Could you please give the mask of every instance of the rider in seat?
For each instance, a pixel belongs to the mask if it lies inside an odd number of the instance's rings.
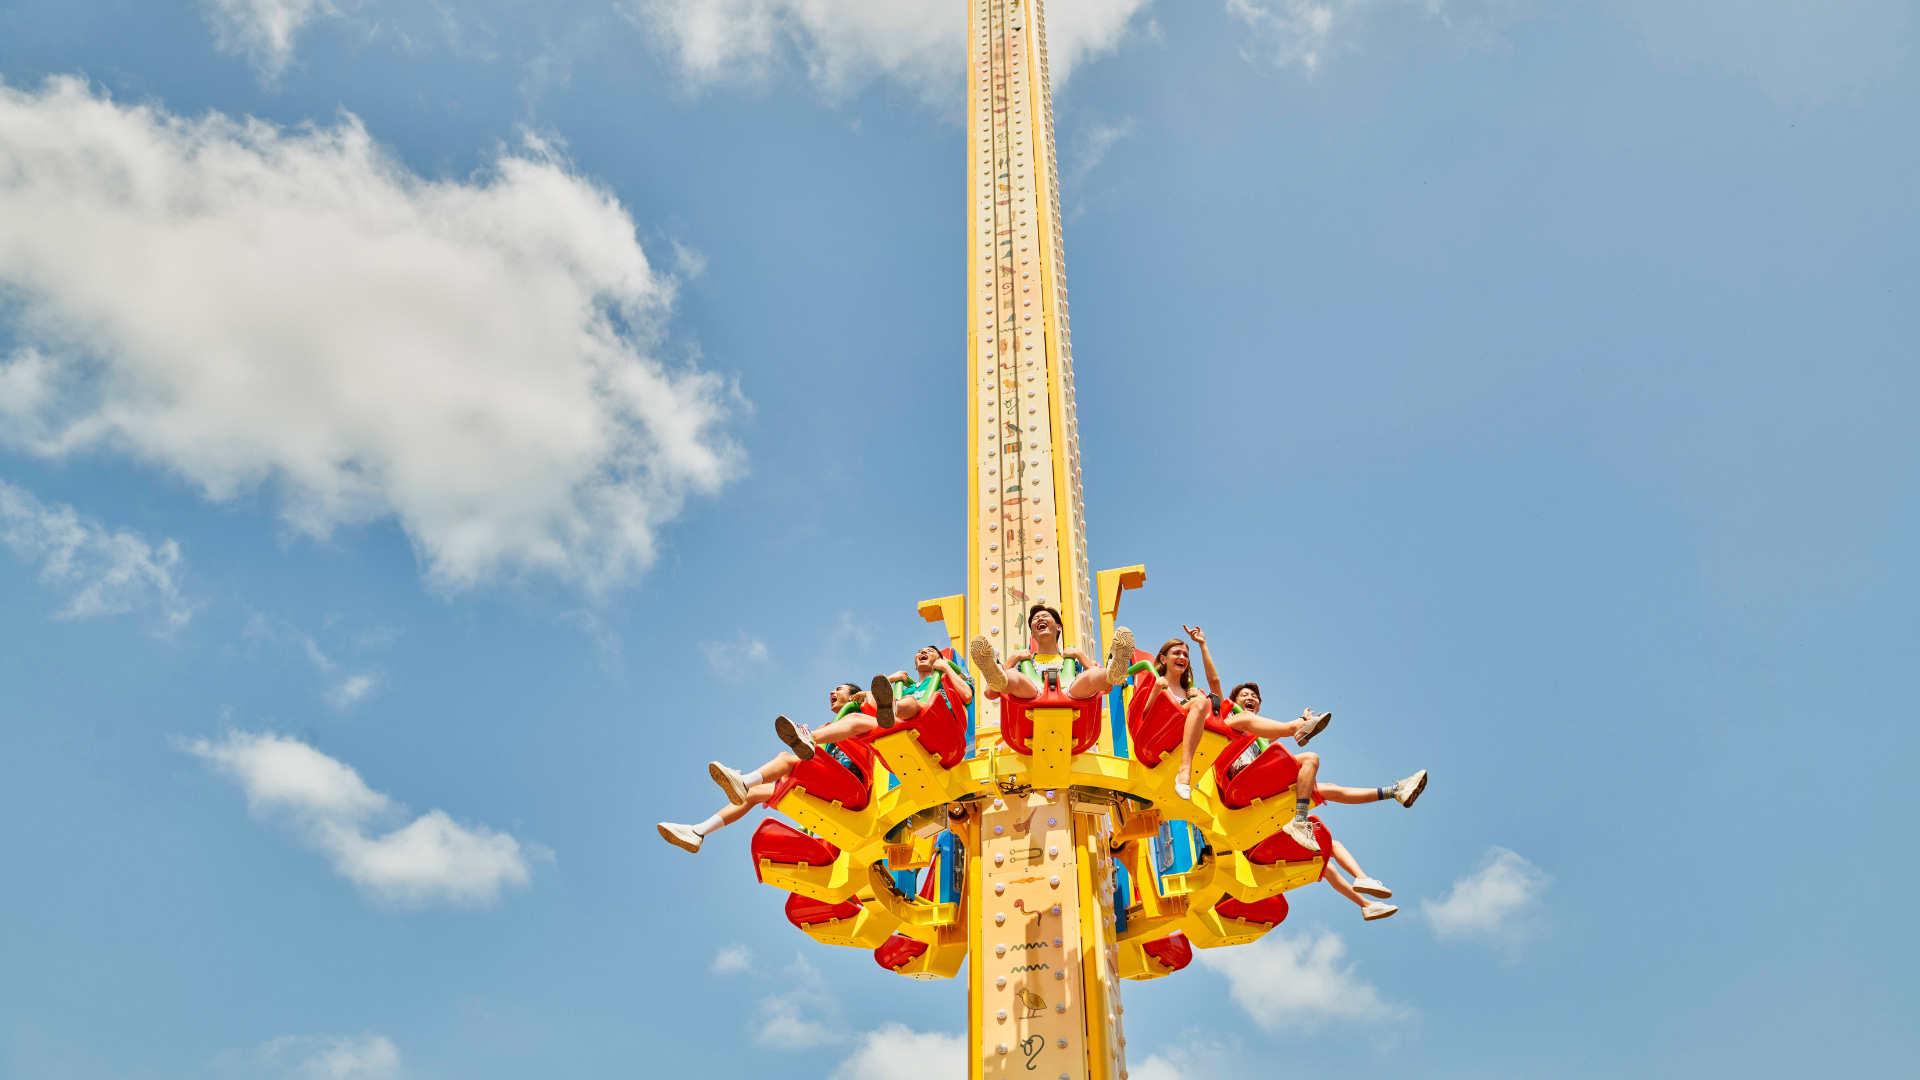
[[[762,805],[772,798],[778,782],[788,776],[802,760],[808,760],[823,749],[858,777],[865,779],[865,773],[852,758],[837,749],[833,744],[870,733],[877,727],[875,719],[861,710],[867,695],[852,683],[843,683],[831,689],[829,703],[837,719],[811,732],[782,715],[775,719],[776,734],[796,748],[792,753],[782,752],[755,771],[742,773],[716,761],[709,764],[709,773],[728,796],[729,804],[699,824],[659,823],[658,830],[663,839],[688,851],[699,852],[705,836],[740,819],[755,806]],[[802,733],[804,738],[788,738],[795,731]]]
[[[898,671],[889,676],[876,674],[871,681],[870,699],[875,707],[875,721],[880,729],[889,729],[897,722],[910,721],[929,705],[951,676],[958,700],[953,703],[962,714],[972,699],[971,681],[948,661],[939,646],[922,647],[914,656],[914,673]],[[781,738],[797,753],[802,753],[806,729],[798,728],[799,741],[781,732]]]
[[[1029,611],[1029,648],[1012,652],[1002,665],[986,636],[975,636],[969,647],[970,658],[991,691],[1021,699],[1036,699],[1049,685],[1065,692],[1068,697],[1080,700],[1094,699],[1126,681],[1134,645],[1132,633],[1125,627],[1116,628],[1108,665],[1098,666],[1079,649],[1063,646],[1064,621],[1058,610],[1037,602]]]

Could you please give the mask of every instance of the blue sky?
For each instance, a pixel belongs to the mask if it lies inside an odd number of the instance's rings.
[[[0,1074],[25,1078],[931,1075],[957,1056],[964,988],[906,982],[791,930],[733,828],[688,857],[652,831],[718,809],[705,761],[751,766],[773,750],[772,715],[813,716],[828,684],[898,667],[927,636],[913,603],[960,590],[964,565],[961,10],[943,3],[662,0],[587,3],[211,0],[202,5],[23,0],[0,10],[0,842]],[[1908,3],[1411,0],[1054,0],[1057,123],[1092,561],[1150,569],[1122,616],[1146,640],[1204,624],[1228,679],[1259,679],[1276,707],[1336,712],[1316,746],[1331,781],[1373,785],[1432,770],[1418,807],[1335,807],[1327,820],[1402,907],[1370,925],[1328,889],[1295,892],[1292,918],[1265,941],[1125,992],[1135,1077],[1194,1080],[1351,1068],[1448,1076],[1789,1075],[1915,1071],[1908,849],[1920,536],[1918,12]]]

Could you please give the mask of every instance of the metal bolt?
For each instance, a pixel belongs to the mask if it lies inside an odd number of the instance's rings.
[[[1003,1021],[1007,1020],[1008,1014],[1006,1010],[1002,1009],[1003,1010],[998,1010],[996,1016],[998,1020]]]

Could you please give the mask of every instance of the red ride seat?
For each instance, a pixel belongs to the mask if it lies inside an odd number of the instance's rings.
[[[1176,931],[1167,936],[1146,943],[1142,947],[1145,954],[1152,957],[1170,971],[1179,971],[1191,963],[1193,952],[1191,944],[1183,933]]]
[[[1157,767],[1167,753],[1177,749],[1183,741],[1187,712],[1156,686],[1154,671],[1148,670],[1135,677],[1132,698],[1129,703],[1127,720],[1130,746],[1136,758],[1149,768]],[[1206,727],[1233,740],[1242,738],[1225,725],[1220,714],[1208,716]],[[1135,651],[1135,662],[1153,660],[1149,654]],[[1231,712],[1231,706],[1223,702],[1220,709]],[[1231,752],[1237,756],[1239,749],[1230,747]]]
[[[802,896],[796,893],[790,893],[785,905],[785,915],[794,926],[804,929],[808,925],[852,917],[862,911],[862,904],[857,900],[850,900],[837,904],[832,904]]]
[[[1016,698],[1010,695],[1000,695],[1001,709],[1000,735],[1003,742],[1018,754],[1031,755],[1031,744],[1034,728],[1031,710],[1038,708],[1066,708],[1074,710],[1072,754],[1084,753],[1098,742],[1101,731],[1101,708],[1103,695],[1088,699],[1073,699],[1061,688],[1046,686],[1038,697],[1031,699]]]
[[[874,951],[875,961],[882,967],[890,971],[897,971],[900,967],[925,953],[929,947],[927,943],[896,933]]]
[[[836,802],[846,809],[858,811],[866,808],[871,798],[874,751],[865,738],[854,738],[835,744],[866,773],[858,776],[822,747],[811,759],[798,763],[790,775],[779,782],[767,806],[776,808],[788,792],[797,786],[822,801]]]
[[[762,858],[780,864],[795,865],[800,864],[819,867],[830,866],[838,859],[839,849],[828,841],[805,833],[773,818],[764,818],[751,837],[750,850],[758,877]]]
[[[1283,862],[1298,862],[1323,857],[1331,861],[1333,839],[1329,831],[1316,815],[1308,818],[1313,828],[1314,838],[1321,850],[1317,853],[1308,851],[1283,832],[1277,831],[1244,852],[1248,859],[1255,863],[1266,865]]]
[[[935,694],[932,702],[911,720],[899,721],[890,729],[875,732],[875,737],[905,730],[914,732],[918,741],[927,752],[937,758],[944,769],[951,769],[965,759],[967,739],[967,709],[958,703],[959,696],[956,680],[951,676],[945,676],[941,691]],[[941,652],[949,661],[953,661],[953,650],[947,649]],[[869,701],[862,709],[870,715],[875,711]]]
[[[1221,917],[1241,919],[1273,926],[1283,922],[1289,914],[1289,905],[1283,893],[1252,903],[1244,902],[1229,896],[1221,900],[1214,909]]]
[[[1236,733],[1226,726],[1223,718],[1209,719],[1209,727],[1229,735],[1232,741],[1216,760],[1214,767],[1217,786],[1228,808],[1239,809],[1251,805],[1254,800],[1271,798],[1293,787],[1299,776],[1298,762],[1287,749],[1276,741],[1244,768],[1230,778],[1228,774],[1230,765],[1255,741],[1254,735]]]

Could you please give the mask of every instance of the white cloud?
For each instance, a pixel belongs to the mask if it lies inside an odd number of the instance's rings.
[[[1083,136],[1073,171],[1072,180],[1081,181],[1101,163],[1114,145],[1135,133],[1135,123],[1130,118],[1115,124],[1095,124],[1088,128]]]
[[[1510,849],[1492,847],[1476,872],[1455,881],[1448,895],[1440,901],[1421,900],[1422,914],[1439,940],[1465,940],[1485,945],[1516,960],[1526,945],[1547,933],[1549,924],[1542,896],[1552,877]]]
[[[713,674],[728,681],[739,682],[767,666],[770,658],[768,649],[764,642],[741,631],[730,642],[700,642],[699,647]]]
[[[270,83],[284,70],[292,55],[296,38],[302,28],[314,18],[339,14],[339,9],[327,0],[201,0],[206,17],[213,28],[217,47],[231,54],[246,56],[253,64],[263,80]]]
[[[485,174],[468,180],[425,180],[374,143],[356,117],[293,131],[213,113],[188,120],[152,106],[122,107],[69,77],[29,94],[0,86],[0,285],[9,292],[23,349],[0,367],[0,439],[50,459],[90,450],[117,450],[180,475],[220,502],[271,484],[289,527],[320,539],[342,525],[393,517],[409,536],[432,584],[451,591],[513,574],[542,573],[597,589],[621,583],[653,560],[657,535],[689,494],[712,492],[737,471],[737,452],[717,429],[728,413],[729,390],[714,375],[665,366],[651,354],[676,283],[651,267],[619,202],[538,141],[500,156]]]
[[[906,1077],[931,1080],[963,1080],[968,1070],[966,1046],[962,1036],[937,1032],[918,1033],[901,1024],[890,1022],[860,1037],[856,1050],[830,1073],[830,1080],[899,1080]]]
[[[779,984],[786,988],[783,993],[761,999],[751,1030],[753,1041],[761,1046],[788,1051],[804,1049],[844,1042],[847,1037],[837,1000],[814,967],[803,956],[796,954],[795,963],[781,973]]]
[[[385,1036],[369,1033],[355,1037],[333,1036],[281,1036],[248,1051],[229,1050],[217,1055],[213,1063],[215,1075],[246,1076],[250,1078],[272,1077],[278,1080],[382,1080],[400,1075],[400,1050]]]
[[[724,946],[719,949],[710,969],[716,974],[732,974],[750,970],[753,962],[753,953],[750,947],[737,943]]]
[[[434,903],[481,906],[494,902],[503,887],[526,885],[531,873],[526,850],[512,837],[480,825],[462,826],[437,808],[383,835],[369,835],[376,820],[404,813],[404,808],[386,795],[369,788],[354,769],[289,736],[231,731],[220,741],[194,740],[183,747],[239,782],[251,810],[258,815],[286,814],[302,832],[308,842],[329,856],[337,873],[382,899],[414,907]]]
[[[697,85],[733,80],[763,78],[789,48],[799,55],[813,80],[831,92],[843,92],[871,78],[883,76],[908,85],[938,104],[957,102],[966,49],[966,10],[944,0],[628,0],[631,10],[674,51],[687,78]],[[1049,65],[1055,87],[1064,85],[1073,66],[1117,47],[1136,14],[1153,0],[1071,0],[1046,7]]]
[[[1323,928],[1290,938],[1277,928],[1250,945],[1199,951],[1195,958],[1201,965],[1226,977],[1232,999],[1260,1026],[1269,1031],[1307,1032],[1338,1022],[1377,1025],[1399,1024],[1413,1017],[1410,1008],[1383,998],[1375,987],[1358,976],[1353,967],[1341,963],[1347,948],[1339,935]]]
[[[249,639],[274,643],[298,649],[326,680],[325,698],[336,708],[344,710],[356,705],[381,686],[385,676],[376,668],[368,667],[354,672],[324,651],[314,636],[287,622],[271,619],[257,612],[250,619],[243,633]],[[382,647],[392,641],[392,631],[382,628],[351,636],[354,648],[362,651]]]
[[[61,589],[68,597],[58,614],[65,619],[124,613],[151,606],[160,612],[167,630],[177,629],[191,619],[192,607],[181,597],[179,577],[182,567],[178,544],[170,538],[156,543],[130,531],[114,531],[80,516],[70,505],[46,505],[28,491],[0,479],[0,541],[22,561],[39,564],[41,581]]]
[[[1340,58],[1367,54],[1374,58],[1391,57],[1436,43],[1448,51],[1498,51],[1506,48],[1503,31],[1565,0],[1226,0],[1226,11],[1252,30],[1247,53],[1313,76]]]

